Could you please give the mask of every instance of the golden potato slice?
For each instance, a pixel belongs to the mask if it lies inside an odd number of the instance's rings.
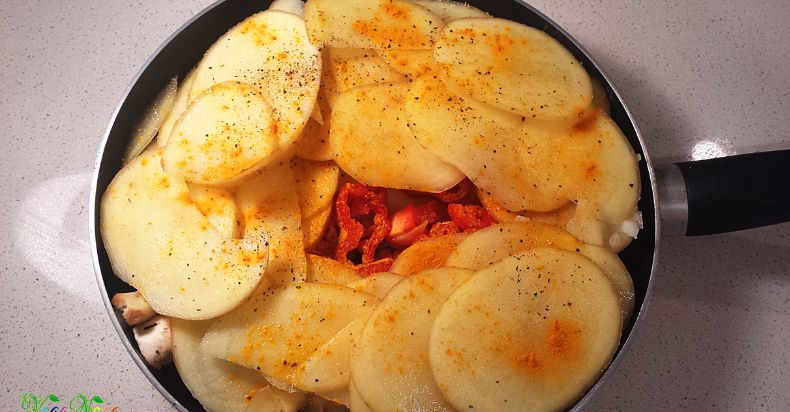
[[[362,278],[353,267],[346,266],[333,259],[311,254],[307,254],[307,268],[306,281],[309,282],[342,285],[346,285]]]
[[[317,161],[325,161],[332,160],[332,155],[329,143],[329,137],[330,125],[328,117],[325,124],[321,124],[311,118],[305,126],[300,137],[295,144],[296,148],[295,155],[303,159]]]
[[[504,19],[484,18],[469,18],[452,21],[444,29],[434,49],[434,60],[446,69],[446,82],[451,83],[465,95],[527,118],[563,118],[572,116],[588,108],[592,99],[592,87],[590,78],[582,65],[556,40],[540,30]]]
[[[238,187],[236,197],[244,224],[244,236],[264,236],[268,239],[269,251],[269,260],[265,275],[276,287],[294,282],[301,282],[305,280],[306,265],[298,195],[295,190],[295,180],[289,164],[284,163],[275,167],[263,169]]]
[[[193,184],[187,184],[190,197],[200,211],[209,221],[214,228],[220,233],[223,238],[241,238],[241,216],[237,213],[238,209],[234,194],[226,188]]]
[[[204,338],[205,349],[211,354],[249,368],[255,369],[268,376],[298,389],[302,389],[308,361],[317,359],[316,351],[352,322],[367,317],[379,300],[375,297],[341,286],[313,283],[305,283],[276,289],[265,290],[249,302],[230,314],[216,320]],[[312,370],[319,370],[318,365],[311,365]]]
[[[370,408],[361,398],[356,390],[355,386],[352,379],[349,385],[349,396],[350,394],[349,404],[350,410],[356,412],[373,412]]]
[[[293,14],[303,19],[304,19],[304,2],[301,0],[274,0],[270,6],[268,10],[274,10],[292,13]]]
[[[194,78],[195,71],[193,68],[187,75],[178,86],[173,106],[157,133],[156,142],[157,147],[161,148],[166,146],[174,126],[184,112],[186,111],[189,94]]]
[[[352,288],[355,290],[375,296],[378,298],[383,299],[392,288],[396,284],[404,278],[396,273],[386,272],[380,272],[348,283],[347,286]]]
[[[264,166],[272,159],[279,149],[278,139],[272,117],[272,109],[263,95],[250,85],[233,81],[217,84],[207,90],[195,99],[174,127],[163,156],[163,167],[167,172],[184,177],[191,182],[207,184],[218,184],[225,183]]]
[[[387,65],[387,62],[380,58],[374,50],[370,49],[336,48],[326,48],[321,52],[325,63],[322,67],[322,93],[327,105],[330,109],[334,108],[337,98],[344,92],[354,87],[366,85],[384,84],[402,81],[406,81],[405,77]]]
[[[433,52],[429,50],[390,49],[378,51],[379,55],[394,69],[404,76],[408,76],[410,79],[414,79],[430,71],[434,66]]]
[[[447,258],[447,265],[475,270],[480,270],[510,255],[526,250],[542,247],[551,247],[571,251],[575,251],[584,244],[565,231],[555,226],[541,223],[525,222],[514,222],[493,225],[468,235]]]
[[[504,207],[512,211],[528,210],[551,211],[568,202],[557,187],[548,187],[542,180],[540,187],[535,187],[533,171],[526,167],[520,153],[525,151],[526,146],[522,140],[519,131],[522,126],[521,118],[476,101],[462,98],[453,93],[435,75],[427,74],[414,81],[406,98],[406,110],[409,127],[420,144],[443,160],[457,167],[479,187]]]
[[[286,391],[280,390],[274,387],[266,387],[256,392],[255,395],[249,403],[246,412],[298,412],[304,404],[308,394],[300,391],[291,393]]]
[[[397,256],[389,271],[405,276],[425,270],[442,267],[446,265],[447,259],[455,249],[461,241],[465,239],[466,235],[459,234],[455,235],[446,235],[428,239],[415,243],[407,248]]]
[[[582,245],[579,249],[579,253],[588,258],[604,271],[618,295],[620,305],[623,315],[623,322],[627,322],[634,308],[634,288],[633,281],[628,270],[618,256],[613,252],[600,246],[588,245]]]
[[[174,106],[176,101],[178,87],[177,78],[174,77],[156,97],[146,111],[136,128],[131,141],[126,150],[123,160],[124,164],[128,162],[141,154],[154,138],[168,117]]]
[[[290,146],[296,139],[313,111],[320,84],[321,60],[319,51],[308,42],[304,21],[294,14],[282,11],[268,10],[251,16],[232,28],[207,51],[197,68],[189,99],[191,103],[204,91],[215,84],[227,81],[238,81],[247,83],[258,89],[274,109],[274,129],[281,147]]]
[[[457,289],[445,302],[435,319],[429,345],[429,357],[434,377],[445,398],[458,410],[511,411],[534,411],[561,410],[567,408],[597,379],[611,359],[618,345],[620,334],[621,314],[618,299],[605,274],[588,259],[576,253],[547,248],[541,248],[508,257],[478,273]]]
[[[163,315],[187,319],[207,319],[226,313],[244,301],[257,286],[267,262],[267,246],[263,234],[251,234],[242,240],[224,238],[211,224],[190,199],[188,189],[183,179],[166,174],[161,168],[161,149],[146,152],[134,160],[117,174],[103,195],[100,207],[100,224],[102,239],[115,274],[140,292],[156,312]]]
[[[426,192],[442,192],[454,186],[465,177],[460,171],[420,146],[407,126],[404,103],[409,87],[408,82],[390,85],[368,86],[355,88],[339,97],[333,113],[330,143],[336,161],[341,168],[359,182],[369,185],[388,188],[416,190]]]
[[[383,412],[388,411],[453,411],[452,407],[444,400],[433,378],[431,368],[427,361],[429,341],[434,319],[440,308],[450,294],[475,273],[468,270],[456,268],[443,268],[425,271],[406,278],[396,285],[374,310],[351,354],[351,368],[352,378],[359,396],[372,410]]]
[[[334,391],[346,391],[349,385],[350,375],[350,351],[355,338],[361,335],[367,317],[352,321],[314,352],[305,363],[304,370],[300,377],[298,387],[317,393],[330,394]]]
[[[474,7],[467,4],[449,0],[411,0],[416,4],[424,8],[438,16],[446,23],[450,22],[457,19],[463,18],[482,17],[491,17],[488,14]]]
[[[299,207],[301,212],[302,230],[304,237],[304,248],[311,248],[321,237],[331,214],[334,196],[338,186],[339,168],[334,162],[316,162],[294,158],[291,163],[295,181],[295,188],[299,197]]]
[[[395,0],[345,0],[341,2],[332,0],[308,0],[305,7],[305,18],[310,40],[315,45],[350,48],[407,49],[431,49],[443,25],[441,18],[419,6],[405,1]]]

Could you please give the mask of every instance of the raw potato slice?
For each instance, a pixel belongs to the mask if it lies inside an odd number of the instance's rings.
[[[311,254],[307,254],[307,269],[306,282],[322,283],[340,285],[345,285],[362,278],[353,267],[346,266],[333,259]]]
[[[163,166],[167,172],[184,177],[191,182],[207,184],[221,184],[248,173],[267,164],[272,159],[279,149],[278,137],[273,122],[271,107],[263,95],[250,85],[233,81],[214,85],[196,98],[174,127],[164,153]]]
[[[460,243],[447,260],[447,265],[477,270],[485,268],[507,256],[526,250],[542,247],[552,247],[570,251],[575,251],[584,244],[562,229],[547,224],[528,222],[513,222],[493,225],[468,235],[466,239]]]
[[[303,19],[304,19],[304,2],[300,0],[276,0],[272,2],[268,10],[274,10],[292,13],[293,14]]]
[[[382,60],[374,50],[370,49],[340,48],[326,48],[321,52],[324,63],[322,67],[322,95],[329,109],[334,108],[337,98],[344,92],[354,87],[365,85],[384,84],[407,80],[403,76],[388,66],[386,62]],[[372,67],[366,67],[365,63],[371,63]]]
[[[339,168],[334,162],[315,162],[297,159],[291,161],[296,186],[295,188],[299,198],[299,207],[301,212],[302,230],[304,238],[304,248],[311,248],[321,237],[332,212],[333,198],[338,186]]]
[[[312,283],[306,283],[265,291],[239,309],[224,317],[220,318],[214,323],[204,339],[207,350],[214,355],[249,368],[257,369],[262,373],[286,384],[301,389],[307,363],[323,345],[354,320],[364,319],[378,302],[377,298],[343,286]]]
[[[379,51],[379,55],[391,66],[401,74],[407,76],[412,79],[416,78],[430,71],[434,66],[433,52],[429,50],[390,49]]]
[[[604,89],[600,82],[596,79],[591,79],[592,83],[593,96],[592,101],[592,106],[600,108],[605,113],[610,116],[611,112],[611,106]]]
[[[441,18],[419,6],[405,1],[395,0],[345,0],[341,2],[333,0],[309,0],[305,7],[305,15],[307,30],[313,44],[323,46],[351,48],[406,49],[431,49],[443,26]]]
[[[534,186],[533,171],[527,168],[519,153],[526,151],[524,143],[520,138],[519,131],[522,126],[521,118],[471,99],[464,99],[451,92],[436,75],[426,74],[413,82],[406,100],[406,110],[409,127],[421,145],[445,161],[457,167],[479,187],[504,207],[514,211],[527,210],[550,211],[562,206],[567,202],[557,188],[547,187],[542,181],[539,189]]]
[[[293,282],[303,282],[305,278],[306,266],[298,196],[294,190],[295,182],[289,163],[284,163],[275,167],[264,169],[237,188],[236,197],[244,222],[244,237],[257,236],[267,236],[269,246],[269,261],[265,276],[276,286],[286,285]]]
[[[443,79],[452,84],[468,96],[527,118],[548,118],[555,119],[569,117],[587,109],[592,101],[592,87],[590,78],[582,65],[556,40],[540,30],[504,19],[484,18],[471,18],[452,21],[444,29],[434,49],[434,60],[446,69],[447,77]]]
[[[140,155],[151,142],[173,109],[177,94],[177,78],[174,77],[154,99],[152,104],[148,108],[137,126],[131,142],[128,146],[123,160],[124,164]]]
[[[304,371],[297,386],[311,392],[329,394],[334,391],[344,391],[348,388],[350,377],[350,360],[349,355],[353,340],[360,336],[367,317],[362,317],[351,322],[325,343],[305,362]]]
[[[633,281],[626,267],[617,255],[613,252],[602,247],[591,245],[582,245],[579,249],[579,253],[591,260],[600,268],[604,271],[618,295],[621,309],[623,314],[623,322],[627,322],[634,308],[634,288]]]
[[[189,191],[189,196],[201,212],[209,221],[214,228],[220,233],[222,237],[228,239],[241,237],[240,217],[237,213],[237,208],[235,196],[232,192],[224,188],[213,186],[208,186],[193,184],[187,184]]]
[[[447,259],[456,248],[460,242],[464,240],[466,235],[446,235],[428,239],[415,243],[404,250],[394,261],[389,271],[405,276],[425,270],[446,266]]]
[[[253,234],[242,239],[225,239],[217,232],[189,198],[188,188],[182,179],[165,174],[161,166],[161,149],[143,153],[118,173],[103,195],[100,208],[100,223],[102,238],[115,274],[140,292],[156,312],[163,315],[187,319],[207,319],[226,313],[243,302],[258,285],[268,257],[264,234]]]
[[[413,0],[414,3],[423,7],[441,18],[446,23],[462,18],[482,17],[480,18],[490,17],[488,14],[470,5],[449,0]]]
[[[392,288],[396,284],[404,278],[397,274],[389,272],[381,272],[350,282],[347,286],[352,288],[357,291],[369,294],[377,297],[383,299]]]
[[[404,103],[409,86],[408,82],[390,85],[358,87],[342,95],[337,102],[333,113],[330,143],[336,161],[341,168],[359,182],[372,186],[428,192],[442,192],[454,186],[465,177],[460,171],[420,146],[414,138],[406,123]]]
[[[157,134],[156,146],[160,148],[165,147],[171,135],[172,129],[183,113],[186,111],[189,94],[194,78],[195,71],[193,68],[187,75],[178,86],[177,92],[175,98],[172,109],[163,123]]]
[[[621,315],[618,299],[605,274],[588,259],[576,253],[546,248],[541,248],[506,258],[473,276],[449,297],[437,315],[430,338],[429,357],[434,376],[446,399],[458,410],[509,411],[536,411],[559,410],[566,408],[594,383],[610,361],[618,345],[620,335]]]
[[[303,392],[297,392],[291,393],[272,387],[267,387],[257,391],[247,407],[246,412],[298,412],[307,399],[307,394]]]
[[[290,146],[296,139],[313,111],[320,84],[321,60],[319,51],[309,43],[302,18],[288,12],[269,10],[251,16],[228,31],[208,50],[198,66],[189,99],[191,103],[204,91],[215,84],[227,81],[241,81],[257,88],[274,109],[275,130],[281,147]]]
[[[311,118],[303,129],[302,134],[295,144],[296,148],[295,155],[303,159],[317,161],[325,161],[332,160],[332,155],[329,140],[330,124],[328,118],[323,125]]]
[[[471,271],[457,268],[442,268],[422,272],[406,278],[395,286],[374,311],[367,323],[351,355],[352,378],[359,395],[371,409],[379,412],[390,411],[452,411],[452,407],[446,403],[434,381],[430,365],[426,362],[433,321],[441,306],[454,290],[475,273]]]
[[[349,406],[351,411],[356,412],[373,412],[370,408],[361,398],[356,390],[355,386],[352,379],[349,385],[349,389],[350,401]]]

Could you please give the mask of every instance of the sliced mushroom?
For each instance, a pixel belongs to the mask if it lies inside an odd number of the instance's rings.
[[[156,314],[151,306],[138,291],[126,293],[118,293],[114,295],[111,301],[112,305],[117,309],[122,311],[122,315],[129,326],[134,326],[150,319]]]
[[[146,322],[133,328],[134,336],[143,357],[148,365],[157,370],[161,369],[162,366],[173,361],[172,350],[173,343],[170,322],[170,318],[159,315]]]

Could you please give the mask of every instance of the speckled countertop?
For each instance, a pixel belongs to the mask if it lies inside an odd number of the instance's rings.
[[[0,410],[19,410],[19,395],[28,391],[42,395],[53,393],[68,397],[80,392],[95,394],[127,411],[172,410],[136,367],[118,339],[101,302],[90,259],[87,218],[90,177],[101,136],[119,97],[146,57],[175,29],[210,2],[205,0],[138,2],[1,1],[0,6],[0,160],[1,226],[0,341]],[[532,3],[566,28],[599,60],[627,101],[656,161],[665,162],[790,147],[790,2],[777,0],[737,1],[592,1],[536,0]],[[691,239],[665,238],[651,304],[616,375],[589,405],[589,410],[790,410],[790,224],[735,234]]]

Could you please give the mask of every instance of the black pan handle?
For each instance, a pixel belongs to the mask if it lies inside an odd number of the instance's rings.
[[[733,156],[699,161],[682,162],[674,165],[682,178],[682,183],[685,187],[686,207],[687,212],[685,230],[686,236],[694,236],[723,233],[771,225],[790,221],[790,150],[782,150]],[[682,215],[683,204],[682,195],[678,187],[662,189],[667,195],[668,206],[662,209],[663,215]],[[670,186],[677,185],[677,172],[664,168],[657,173],[660,179],[659,186],[666,183]]]

